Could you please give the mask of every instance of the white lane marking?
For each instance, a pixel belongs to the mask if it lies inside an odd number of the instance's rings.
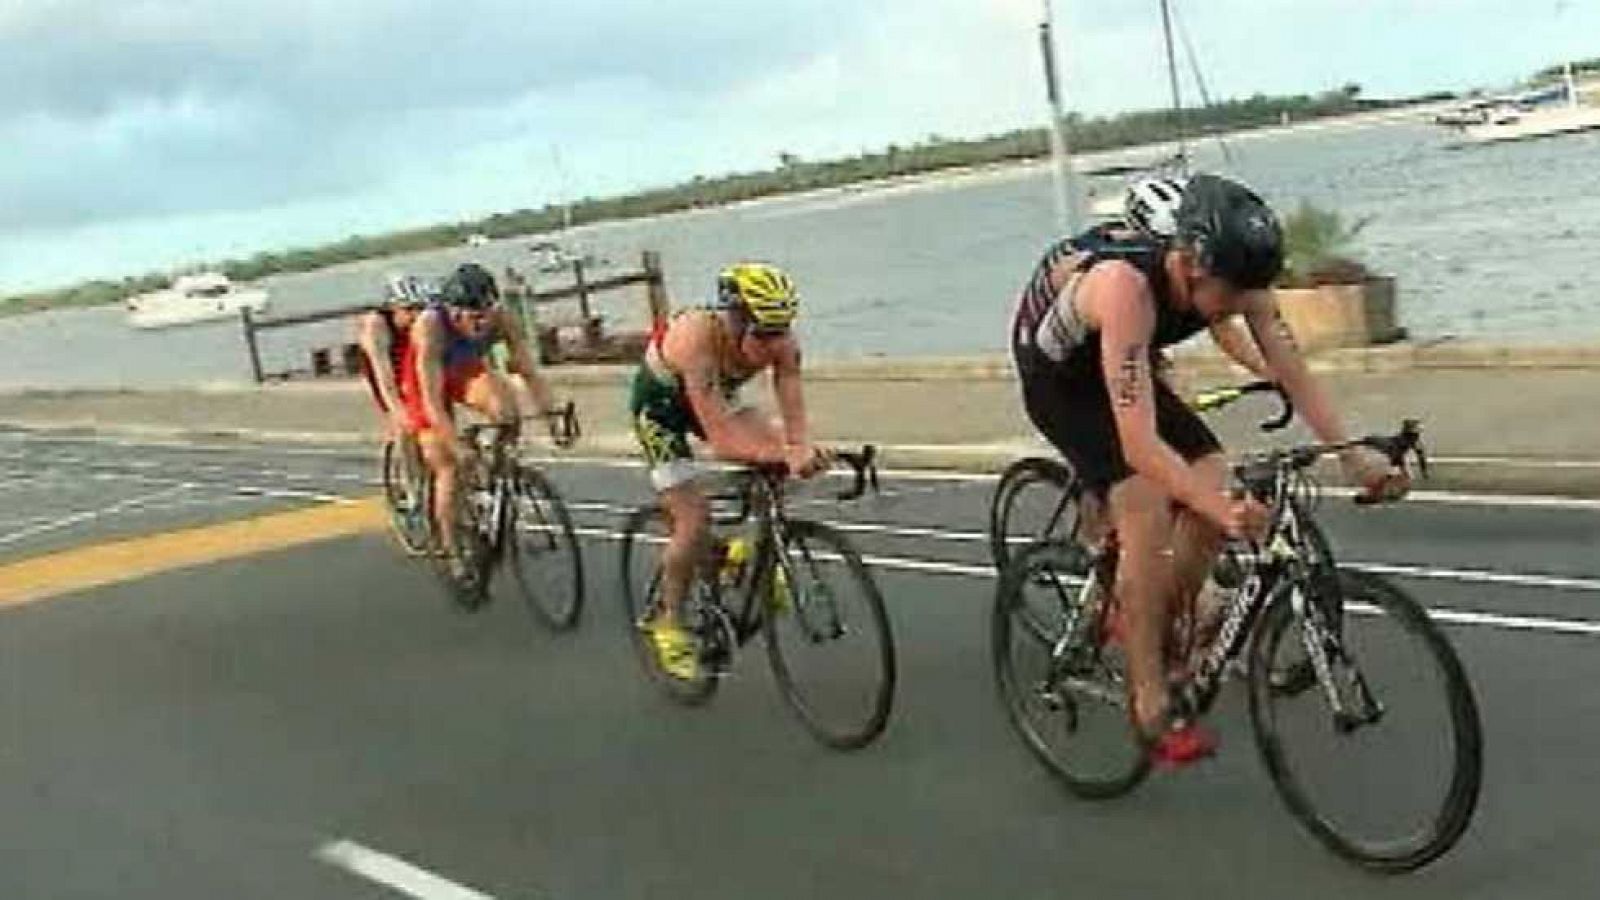
[[[179,492],[191,489],[196,486],[189,482],[182,482],[164,489],[129,499],[104,507],[80,512],[47,521],[0,536],[0,546],[5,546],[38,535],[60,530],[128,510]]]
[[[1600,510],[1600,499],[1578,498],[1553,495],[1483,494],[1470,492],[1414,490],[1407,497],[1420,501],[1454,505]],[[1554,460],[1534,460],[1511,457],[1436,457],[1435,461],[1449,463],[1544,467],[1562,469],[1600,469],[1600,461]],[[998,480],[998,473],[979,473],[938,470],[880,469],[880,476],[904,480],[967,483],[992,482]],[[545,465],[589,465],[608,468],[643,468],[640,461],[599,457],[532,457],[531,459]],[[1344,496],[1353,495],[1353,489],[1327,488],[1329,493]]]
[[[1473,611],[1438,608],[1428,608],[1430,618],[1447,623],[1465,625],[1480,625],[1512,630],[1524,630],[1592,636],[1600,636],[1600,623],[1581,620],[1506,615]],[[1347,608],[1362,615],[1380,615],[1382,610],[1365,603],[1356,602],[1348,604]]]
[[[1502,584],[1526,587],[1533,587],[1592,592],[1600,591],[1600,579],[1519,573],[1507,573],[1485,570],[1439,568],[1368,562],[1342,563],[1341,567],[1347,567],[1367,572],[1422,579],[1455,581],[1484,584]]]
[[[1499,571],[1418,566],[1372,562],[1347,562],[1340,564],[1360,571],[1422,579],[1592,592],[1600,592],[1600,579]],[[953,531],[931,528],[856,522],[828,521],[828,525],[842,531],[857,533],[873,533],[896,537],[924,538],[971,543],[985,543],[989,539],[985,532]],[[580,503],[568,504],[572,510],[623,513],[631,511],[632,507],[603,503]]]
[[[1424,607],[1429,615],[1439,621],[1453,624],[1482,626],[1513,630],[1600,636],[1600,622],[1537,616],[1512,616],[1486,612],[1438,607]],[[994,580],[997,571],[991,566],[873,555],[862,555],[862,561],[875,568]],[[620,541],[624,534],[615,530],[587,527],[575,527],[574,531],[581,536]],[[1350,608],[1364,614],[1376,614],[1379,610],[1366,604],[1352,603]],[[840,557],[834,554],[817,554],[818,558],[839,562]],[[660,538],[651,538],[649,543],[662,543]]]
[[[318,860],[392,889],[418,900],[495,900],[492,896],[467,887],[435,874],[398,857],[370,849],[352,841],[342,840],[324,844],[313,853]]]
[[[1456,456],[1430,457],[1430,460],[1448,464],[1494,466],[1508,466],[1522,468],[1573,469],[1584,470],[1600,470],[1600,460],[1586,460],[1547,459],[1506,456],[1463,455]]]

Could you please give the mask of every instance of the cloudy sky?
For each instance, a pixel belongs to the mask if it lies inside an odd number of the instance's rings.
[[[1042,104],[1035,31],[1042,0],[0,0],[0,293],[254,252],[534,205],[574,194],[601,194],[773,163],[780,150],[818,158],[936,134],[975,136],[1040,121]],[[1505,83],[1564,56],[1600,56],[1600,2],[1573,0],[1174,0],[1216,96],[1315,90],[1355,80],[1377,95]],[[1161,104],[1165,95],[1157,0],[1055,0],[1070,107],[1093,114]]]

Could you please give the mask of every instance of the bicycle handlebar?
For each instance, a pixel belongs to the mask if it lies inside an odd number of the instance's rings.
[[[531,416],[522,416],[512,421],[500,422],[493,421],[466,423],[457,430],[464,441],[472,443],[480,433],[513,429],[520,430],[521,423],[543,419],[548,425],[552,441],[560,448],[570,447],[581,435],[581,427],[576,415],[575,403],[569,401],[562,406]]]
[[[877,447],[872,444],[866,444],[858,451],[850,451],[840,450],[835,452],[835,458],[844,462],[853,470],[853,482],[851,487],[836,495],[838,500],[845,501],[857,499],[865,493],[868,487],[876,494],[879,489],[877,462]]]
[[[834,449],[829,452],[835,460],[844,463],[853,473],[852,486],[836,495],[836,499],[843,501],[853,500],[862,496],[869,486],[876,493],[879,488],[877,465],[876,461],[878,452],[876,445],[866,444],[855,450]],[[782,481],[790,475],[787,463],[759,463],[746,465],[745,470],[773,481]]]
[[[1382,454],[1391,465],[1403,471],[1408,471],[1408,459],[1415,458],[1421,476],[1427,477],[1429,467],[1419,419],[1404,419],[1397,433],[1386,435],[1370,435],[1334,444],[1313,444],[1268,452],[1234,466],[1235,476],[1249,488],[1257,490],[1274,482],[1282,470],[1301,470],[1309,467],[1322,457],[1358,447],[1370,448]],[[1358,493],[1356,500],[1357,504],[1368,505],[1380,502],[1381,498]]]
[[[1191,408],[1198,412],[1215,412],[1251,394],[1260,393],[1274,393],[1280,401],[1281,407],[1279,414],[1260,423],[1260,429],[1265,432],[1272,432],[1288,427],[1296,412],[1292,401],[1276,382],[1259,380],[1241,385],[1214,389],[1199,393],[1190,402]]]
[[[581,426],[577,417],[575,403],[570,400],[561,406],[548,410],[542,414],[548,423],[552,441],[557,447],[565,449],[572,446],[581,436]]]

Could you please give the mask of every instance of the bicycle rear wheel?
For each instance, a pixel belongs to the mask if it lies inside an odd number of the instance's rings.
[[[1079,488],[1071,469],[1058,461],[1040,457],[1027,457],[1011,463],[1000,477],[991,501],[989,535],[991,555],[997,571],[1003,571],[1014,555],[1027,545],[1037,541],[1066,539],[1076,533],[1079,513]]]
[[[384,442],[381,452],[380,474],[391,532],[399,545],[411,557],[421,556],[428,552],[430,542],[429,505],[427,498],[431,487],[431,480],[412,440],[408,438],[398,442],[391,437]]]
[[[1422,607],[1393,583],[1374,574],[1338,571],[1344,621],[1329,628],[1320,604],[1307,603],[1302,617],[1285,601],[1268,609],[1250,648],[1250,710],[1259,748],[1271,778],[1292,814],[1337,855],[1375,871],[1400,872],[1415,870],[1444,854],[1459,840],[1471,821],[1481,787],[1482,727],[1472,690],[1453,648]],[[1282,669],[1285,657],[1314,663],[1319,676],[1308,685],[1284,686],[1269,674]],[[1332,696],[1338,697],[1344,713],[1334,710]]]
[[[554,631],[566,631],[576,626],[582,614],[585,587],[583,557],[568,510],[553,486],[541,472],[533,468],[517,467],[513,499],[516,515],[507,519],[516,532],[505,536],[513,574],[525,603],[535,618]]]
[[[769,661],[784,698],[818,742],[837,750],[857,749],[870,743],[885,731],[891,714],[897,674],[895,650],[887,611],[871,573],[845,537],[823,524],[800,520],[788,520],[783,546],[764,568],[765,577],[758,581],[767,596],[755,598],[764,604]]]
[[[648,677],[672,700],[683,705],[702,705],[716,693],[720,681],[712,668],[702,664],[697,679],[681,679],[663,670],[658,653],[643,625],[655,617],[660,609],[660,551],[669,533],[665,513],[657,506],[651,505],[635,509],[625,521],[620,551],[622,597],[625,623],[635,654]],[[695,598],[685,597],[679,611],[681,618]],[[701,590],[701,585],[691,585],[690,595]],[[703,631],[694,627],[695,623],[685,622],[692,632]]]
[[[1121,649],[1102,639],[1101,602],[1099,586],[1087,587],[1080,577],[1081,555],[1065,544],[1039,543],[1020,549],[1000,578],[991,619],[991,655],[998,694],[1010,722],[1029,750],[1075,795],[1089,799],[1105,799],[1126,794],[1148,775],[1149,761],[1132,728],[1126,698],[1125,663]]]

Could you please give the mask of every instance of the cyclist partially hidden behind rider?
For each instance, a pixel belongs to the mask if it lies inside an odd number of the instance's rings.
[[[411,326],[427,305],[436,300],[437,288],[419,276],[397,275],[388,278],[384,303],[363,314],[358,322],[357,339],[363,354],[362,372],[378,412],[384,419],[386,430],[391,439],[405,435],[407,420],[399,390],[399,381],[403,357]]]
[[[424,459],[433,473],[435,522],[443,549],[458,567],[455,539],[455,495],[458,482],[459,450],[452,405],[464,403],[491,421],[509,426],[502,438],[515,441],[520,407],[510,379],[487,366],[486,358],[493,345],[502,341],[507,349],[507,370],[523,383],[537,415],[553,409],[549,388],[538,372],[520,328],[508,312],[499,306],[499,292],[491,273],[473,262],[460,265],[440,286],[437,299],[418,312],[400,349],[399,394],[407,431],[417,436]]]
[[[826,454],[810,440],[801,383],[801,352],[791,327],[799,308],[792,278],[772,265],[742,262],[723,271],[718,278],[716,307],[685,309],[656,327],[631,385],[630,407],[635,435],[650,468],[650,477],[668,521],[671,536],[663,551],[661,601],[656,618],[641,625],[650,635],[664,672],[681,679],[697,678],[698,668],[694,642],[678,618],[678,608],[705,553],[709,503],[697,481],[703,472],[694,459],[688,438],[691,433],[709,443],[714,456],[732,461],[786,465],[790,473],[803,478],[827,465]],[[770,368],[781,425],[737,403],[737,391],[747,380]]]
[[[1346,439],[1345,428],[1327,395],[1309,372],[1268,288],[1283,268],[1282,229],[1270,208],[1252,190],[1219,176],[1197,175],[1185,181],[1152,178],[1129,189],[1126,225],[1099,226],[1053,245],[1038,265],[1013,311],[1010,342],[1030,420],[1070,463],[1092,499],[1106,505],[1119,545],[1115,580],[1128,658],[1132,721],[1157,763],[1182,764],[1213,753],[1216,738],[1180,718],[1169,695],[1163,646],[1173,608],[1194,601],[1225,537],[1259,537],[1267,523],[1267,510],[1253,500],[1227,494],[1228,469],[1217,438],[1153,370],[1161,349],[1208,329],[1220,349],[1261,378],[1277,381],[1319,439],[1333,443]],[[1379,454],[1360,448],[1340,457],[1346,476],[1371,496],[1393,499],[1409,489],[1407,478]]]

